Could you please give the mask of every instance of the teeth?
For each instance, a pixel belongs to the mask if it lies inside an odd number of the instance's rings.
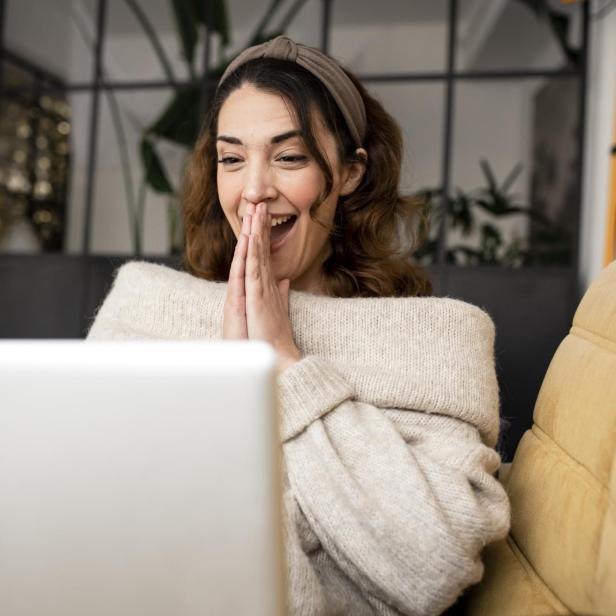
[[[289,215],[287,216],[277,217],[273,217],[272,220],[272,227],[276,226],[285,222],[289,220],[289,219],[293,217]]]
[[[292,215],[285,215],[287,216],[273,217],[272,220],[272,227],[283,223],[287,221],[294,216]],[[243,224],[244,218],[245,217],[241,217],[242,222]]]

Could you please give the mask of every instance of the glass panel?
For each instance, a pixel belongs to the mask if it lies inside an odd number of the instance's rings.
[[[412,196],[425,206],[429,206],[433,192],[440,184],[442,168],[443,118],[445,85],[430,83],[405,83],[397,82],[389,84],[366,84],[369,90],[395,118],[403,131],[404,155],[400,186],[401,193]],[[414,256],[421,265],[428,265],[435,260],[435,244],[426,242],[417,249]],[[436,229],[430,231],[432,236]]]
[[[460,265],[487,264],[518,267],[525,265],[570,265],[578,210],[579,104],[579,81],[575,78],[458,82],[456,89],[456,97],[451,206],[448,218],[447,251],[449,261]]]
[[[132,254],[159,255],[169,254],[172,244],[176,242],[176,252],[182,237],[173,236],[174,229],[178,233],[182,230],[177,228],[179,210],[177,196],[186,149],[167,140],[156,139],[154,147],[174,192],[171,196],[158,192],[149,184],[144,184],[144,167],[141,152],[141,143],[146,131],[168,106],[173,99],[173,91],[169,89],[105,92],[101,100],[101,111],[92,225],[91,250],[93,254]],[[185,115],[178,119],[176,130],[180,130],[187,120]]]
[[[91,42],[95,28],[92,20],[82,3],[69,0],[55,0],[51,2],[44,0],[20,0],[6,2],[5,44],[8,49],[36,64],[43,70],[66,82],[83,82],[91,79],[92,69]]]
[[[39,82],[32,79],[31,75],[6,62],[3,69],[3,76],[6,89],[0,104],[0,252],[27,253],[62,250],[64,241],[68,162],[69,158],[70,112],[62,93],[41,92]]]
[[[284,30],[287,36],[301,43],[318,48],[321,48],[322,38],[322,20],[323,2],[305,2],[296,13],[292,2],[282,10],[278,11],[277,15],[277,19],[272,21],[272,25],[276,23],[283,23],[288,22],[288,26]]]
[[[543,8],[537,13],[520,0],[460,0],[460,9],[456,61],[457,69],[463,71],[488,70],[533,70],[562,68],[571,60],[573,66],[577,65],[581,25],[581,3],[535,3]]]
[[[401,185],[402,192],[416,192],[439,183],[441,171],[444,94],[444,86],[439,84],[413,83],[404,83],[397,82],[386,84],[369,83],[365,84],[370,93],[377,98],[398,123],[402,129],[404,141],[404,158]]]
[[[190,73],[176,29],[171,7],[172,3],[167,0],[139,0],[129,3],[124,0],[107,0],[106,35],[104,49],[104,63],[107,79],[115,81],[164,80],[168,77],[164,63],[160,58],[149,36],[147,26],[151,27],[153,36],[160,46],[161,52],[175,79],[187,79]],[[92,21],[96,13],[97,0],[86,0],[85,5]],[[194,57],[200,59],[201,52],[195,53]],[[138,10],[133,10],[134,5]]]
[[[337,0],[333,3],[330,53],[359,74],[406,73],[413,71],[443,71],[446,65],[447,15],[447,4],[445,0],[415,0],[411,2],[401,2],[397,0],[379,0],[377,8],[372,0]]]

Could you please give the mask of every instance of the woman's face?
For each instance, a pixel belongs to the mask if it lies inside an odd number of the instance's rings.
[[[329,254],[328,232],[310,218],[309,209],[324,189],[325,181],[322,171],[304,145],[296,123],[281,96],[262,91],[251,85],[245,84],[230,94],[220,110],[217,129],[217,153],[218,157],[217,186],[220,203],[237,238],[240,234],[243,218],[250,203],[265,202],[274,222],[281,216],[295,216],[288,224],[272,226],[271,267],[276,280],[289,277],[292,289],[321,293],[321,266]],[[362,177],[354,178],[355,167],[340,168],[335,141],[318,116],[314,130],[319,146],[332,167],[334,187],[327,199],[319,208],[316,215],[325,223],[332,223],[339,195],[351,193]],[[290,232],[286,229],[293,220]]]

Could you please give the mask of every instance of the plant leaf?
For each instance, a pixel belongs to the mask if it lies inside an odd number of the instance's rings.
[[[191,148],[195,142],[199,129],[200,87],[196,84],[192,84],[177,89],[169,103],[155,122],[145,132]]]
[[[502,244],[502,237],[500,232],[496,226],[486,223],[481,226],[481,250],[483,257],[483,261],[487,263],[494,263],[498,262],[497,254],[497,250]]]
[[[206,26],[209,29],[217,32],[220,34],[223,45],[227,45],[231,42],[229,22],[227,13],[225,0],[187,0],[193,4],[193,10],[199,22]]]
[[[495,191],[497,188],[497,183],[496,181],[490,165],[487,160],[482,158],[480,161],[480,165],[485,177],[489,187],[490,191]]]
[[[567,38],[569,23],[569,17],[551,8],[546,0],[517,0],[524,5],[535,14],[537,18],[546,20],[560,47],[568,62],[574,65],[578,65],[580,60],[580,52],[569,45]]]
[[[191,0],[171,0],[171,6],[178,35],[182,45],[183,55],[189,65],[192,67],[194,63],[194,52],[198,37],[197,25],[198,21],[198,15],[195,11],[195,3]]]
[[[548,19],[550,27],[569,63],[573,65],[579,65],[580,53],[569,45],[568,39],[569,19],[568,17],[549,9],[548,14]]]
[[[147,184],[151,186],[156,191],[165,194],[174,194],[175,192],[169,180],[152,142],[147,138],[141,139],[141,154],[143,167],[145,171],[145,176]]]
[[[506,194],[511,187],[515,181],[519,176],[523,169],[522,163],[518,162],[514,167],[507,177],[503,182],[500,189],[503,194]]]

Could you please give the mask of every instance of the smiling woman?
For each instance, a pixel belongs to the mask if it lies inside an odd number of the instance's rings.
[[[494,448],[499,434],[498,388],[494,363],[494,324],[483,310],[455,299],[430,297],[430,282],[409,258],[414,245],[409,239],[419,212],[398,191],[402,146],[400,131],[391,117],[348,71],[317,50],[280,37],[239,54],[223,76],[185,178],[186,273],[151,264],[130,263],[123,266],[87,338],[178,338],[262,340],[272,345],[279,359],[277,387],[284,484],[283,513],[288,574],[288,614],[317,616],[329,614],[437,615],[456,602],[463,590],[483,577],[482,547],[505,536],[509,528],[509,507],[505,491],[494,476],[501,460]]]

